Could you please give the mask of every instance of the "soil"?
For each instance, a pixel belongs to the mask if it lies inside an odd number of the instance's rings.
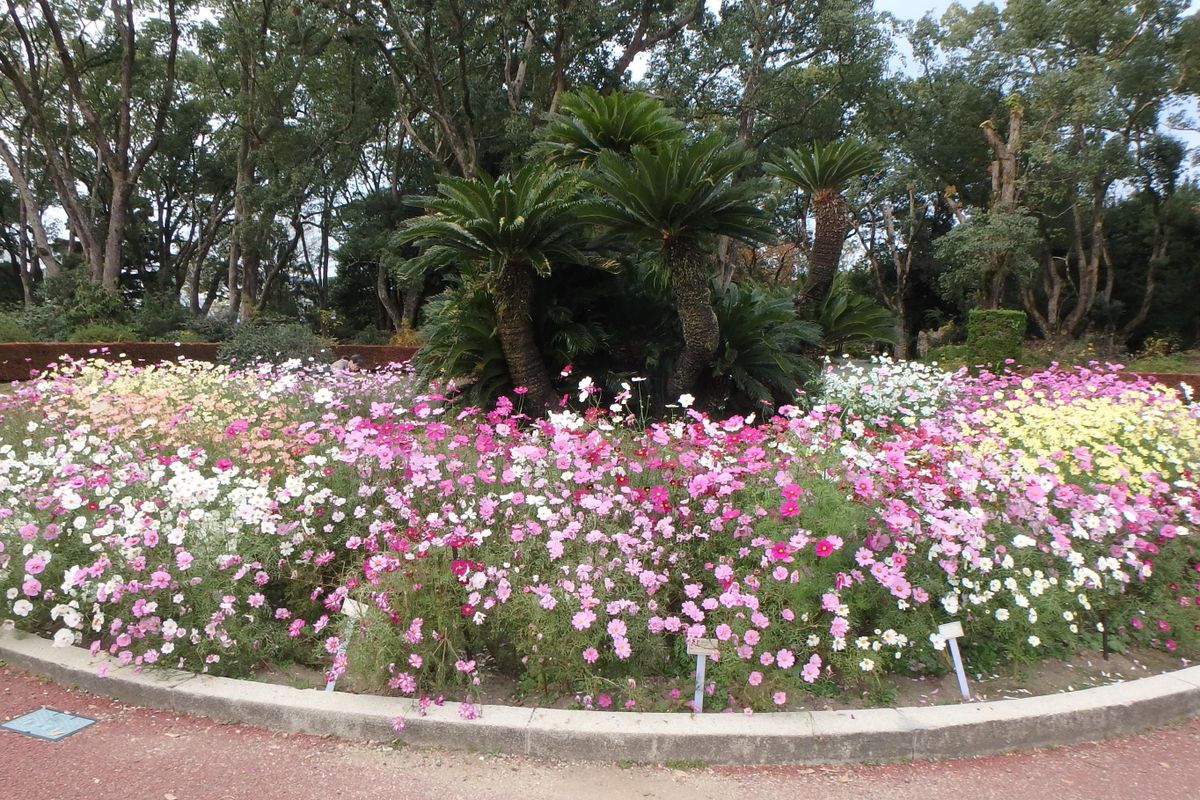
[[[1122,653],[1111,653],[1107,661],[1099,651],[1084,650],[1067,660],[1051,659],[1032,665],[1013,666],[994,674],[972,673],[968,664],[968,687],[973,701],[991,701],[1048,695],[1119,683],[1175,670],[1192,665],[1189,660],[1159,650],[1141,648]],[[911,677],[890,674],[881,680],[881,688],[859,693],[846,691],[832,698],[803,693],[778,710],[849,710],[873,707],[906,707],[950,704],[963,702],[955,674],[940,676]],[[482,703],[545,708],[578,708],[574,695],[559,695],[546,698],[519,694],[517,683],[507,676],[486,675],[477,699]],[[325,688],[325,676],[320,670],[293,664],[264,667],[254,678],[264,682],[301,688]],[[348,674],[339,680],[336,690],[357,693],[368,690]],[[691,692],[684,687],[685,698]]]

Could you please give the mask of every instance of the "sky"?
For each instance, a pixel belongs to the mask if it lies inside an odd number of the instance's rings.
[[[930,2],[930,0],[876,0],[875,4],[876,10],[890,12],[898,18],[916,20],[932,10],[938,17],[951,4],[950,0],[938,0],[938,2]],[[996,4],[1003,5],[1003,0],[999,0]],[[967,3],[968,6],[974,3]]]

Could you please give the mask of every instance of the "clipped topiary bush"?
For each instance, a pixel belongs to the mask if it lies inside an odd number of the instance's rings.
[[[1025,312],[1017,310],[997,309],[975,309],[968,312],[967,331],[967,356],[969,365],[985,367],[994,371],[1004,369],[1007,360],[1019,361],[1026,329],[1027,319]]]
[[[217,356],[217,360],[241,366],[261,361],[279,364],[292,359],[306,360],[313,359],[322,363],[332,362],[332,343],[318,336],[305,325],[293,322],[283,324],[255,321],[240,325],[229,339],[222,343]]]

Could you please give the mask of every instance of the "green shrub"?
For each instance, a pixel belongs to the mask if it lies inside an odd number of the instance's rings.
[[[1019,361],[1027,323],[1026,313],[1018,310],[988,309],[977,309],[969,311],[967,327],[967,353],[969,364],[995,370],[1004,369],[1008,360]]]
[[[353,335],[350,339],[351,342],[356,344],[377,345],[384,345],[388,344],[390,338],[389,333],[372,326],[356,332]]]
[[[28,342],[35,338],[30,330],[24,325],[22,320],[15,313],[0,312],[0,342]]]
[[[234,334],[235,322],[229,318],[218,316],[192,318],[186,325],[186,329],[198,337],[197,341],[212,342],[223,342]]]
[[[72,340],[73,333],[92,324],[123,326],[128,320],[127,310],[120,296],[111,294],[89,279],[84,272],[65,270],[58,275],[43,282],[37,293],[41,303],[23,312],[21,318],[23,325],[36,340],[49,341]]]
[[[931,348],[921,360],[926,363],[931,364],[935,363],[942,367],[949,369],[955,369],[968,365],[968,352],[966,344],[949,344]]]
[[[190,312],[180,304],[177,297],[170,294],[159,293],[146,295],[132,317],[132,328],[145,340],[176,339],[175,334],[186,326],[191,318]]]
[[[139,334],[129,326],[115,323],[103,323],[99,322],[84,325],[71,331],[66,341],[80,343],[102,343],[131,342],[140,340]]]
[[[324,363],[332,361],[332,343],[316,335],[305,325],[293,322],[279,324],[274,322],[255,321],[239,325],[230,338],[223,342],[218,351],[218,360],[239,365],[245,365],[260,361],[279,363],[292,359],[308,360],[312,359]]]

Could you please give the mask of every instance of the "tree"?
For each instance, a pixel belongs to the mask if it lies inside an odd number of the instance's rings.
[[[587,167],[591,165],[603,150],[628,155],[635,146],[653,147],[667,140],[683,138],[684,127],[658,100],[637,92],[615,92],[605,95],[594,89],[585,87],[577,93],[565,95],[560,104],[561,111],[549,115],[533,151],[533,156],[546,155],[559,165]]]
[[[848,208],[841,189],[851,181],[874,170],[878,162],[877,151],[865,143],[848,139],[824,145],[817,143],[802,149],[785,149],[778,160],[766,162],[765,170],[785,183],[797,187],[808,194],[815,215],[815,229],[812,243],[808,278],[794,300],[798,311],[807,312],[822,305],[831,290],[840,262],[848,227]]]
[[[587,230],[581,221],[576,179],[573,173],[535,162],[515,174],[505,174],[494,180],[480,171],[474,179],[446,177],[439,181],[437,195],[419,199],[428,213],[409,222],[398,237],[401,244],[413,242],[425,249],[421,257],[410,262],[410,274],[447,264],[457,265],[461,278],[483,286],[495,306],[497,335],[514,385],[526,388],[528,400],[537,408],[549,407],[557,399],[537,341],[532,317],[535,276],[548,274],[554,265],[585,264],[589,259],[580,244],[586,237]]]
[[[758,181],[733,182],[733,176],[754,161],[749,152],[719,135],[710,135],[696,141],[668,140],[655,147],[633,146],[628,157],[609,150],[599,152],[594,167],[584,173],[585,180],[598,190],[599,198],[589,205],[586,218],[630,239],[653,247],[673,296],[685,344],[667,384],[668,397],[674,399],[691,390],[700,372],[713,360],[720,342],[719,323],[713,307],[711,285],[713,270],[707,247],[713,237],[724,236],[753,245],[773,238],[764,215],[756,203],[764,184]]]
[[[116,294],[122,267],[130,200],[143,170],[158,148],[176,93],[176,59],[181,31],[175,0],[140,11],[152,20],[136,26],[133,0],[117,0],[103,8],[103,26],[86,26],[88,4],[38,1],[35,8],[7,0],[8,22],[0,48],[0,72],[7,80],[9,90],[26,117],[70,226],[83,251],[90,278]],[[64,126],[74,136],[85,138],[97,166],[87,204],[79,191],[82,176],[61,135]],[[166,53],[158,54],[153,46],[148,49],[140,33],[158,39]],[[93,211],[102,194],[105,204],[103,217]],[[29,219],[41,216],[42,209],[26,208]],[[73,129],[76,113],[85,121],[82,129]],[[29,203],[31,195],[23,192],[23,202]],[[158,60],[157,69],[145,66]]]

